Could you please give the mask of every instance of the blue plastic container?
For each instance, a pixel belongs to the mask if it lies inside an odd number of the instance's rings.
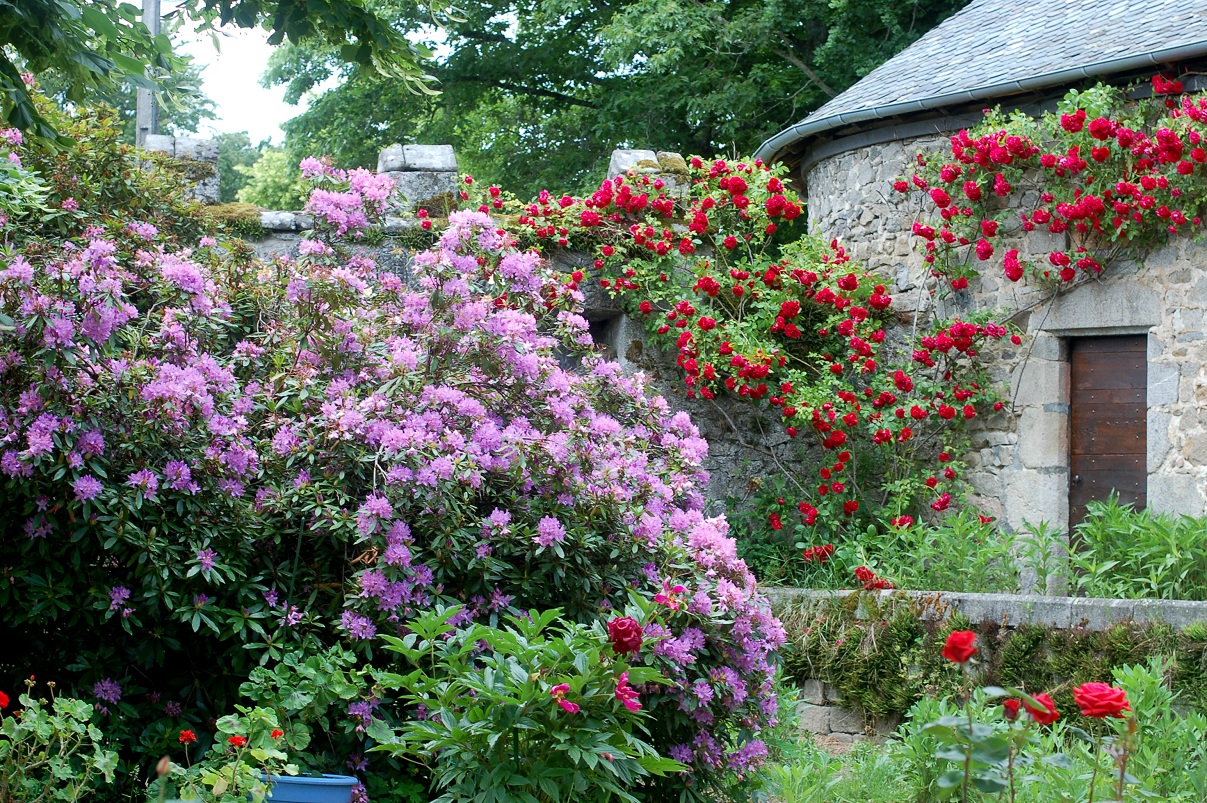
[[[321,776],[274,776],[268,798],[273,803],[350,803],[354,786],[358,783],[358,779],[350,776],[325,774]]]

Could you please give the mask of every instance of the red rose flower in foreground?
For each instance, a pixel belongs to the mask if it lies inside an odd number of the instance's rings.
[[[248,741],[246,737],[236,735],[228,738],[228,743],[236,748],[240,748],[246,745]]]
[[[1018,716],[1021,703],[1019,699],[1010,698],[1003,701],[1003,715],[1007,720],[1012,722],[1016,720]]]
[[[974,644],[977,635],[971,631],[953,631],[948,637],[942,652],[943,657],[955,663],[962,664],[968,661],[978,651]]]
[[[1113,717],[1121,718],[1125,716],[1123,712],[1130,711],[1130,705],[1124,691],[1104,683],[1094,682],[1089,682],[1073,690],[1074,701],[1080,709],[1083,716],[1097,718]]]
[[[609,641],[617,654],[636,654],[640,649],[643,642],[643,629],[632,617],[616,617],[607,623]]]
[[[181,744],[186,744],[195,743],[197,740],[196,734],[191,730],[181,730],[178,739]]]
[[[1054,704],[1049,695],[1044,693],[1033,695],[1035,700],[1045,707],[1040,710],[1029,705],[1024,701],[1022,706],[1033,718],[1039,725],[1050,725],[1059,718],[1059,714],[1056,709]]]

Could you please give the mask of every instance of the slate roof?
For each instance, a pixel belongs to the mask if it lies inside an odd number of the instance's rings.
[[[1207,0],[976,0],[803,120],[764,142],[756,154],[769,162],[802,147],[803,141],[850,124],[1070,83],[1089,77],[1141,70],[1151,66],[1207,55]]]

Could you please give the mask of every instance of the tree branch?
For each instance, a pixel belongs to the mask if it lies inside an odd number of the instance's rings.
[[[822,80],[819,75],[792,51],[790,42],[781,34],[780,39],[785,45],[785,49],[772,49],[775,53],[803,72],[809,80],[830,97],[834,97],[838,94]]]
[[[545,98],[558,101],[565,104],[594,109],[599,107],[595,104],[567,94],[551,90],[524,86],[507,81],[483,76],[462,76],[456,76],[455,81],[474,83],[481,83],[518,94]]]

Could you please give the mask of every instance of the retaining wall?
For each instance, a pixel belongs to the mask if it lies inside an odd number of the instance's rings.
[[[1180,630],[1193,624],[1207,622],[1207,602],[1156,600],[1125,600],[1051,596],[914,591],[818,591],[795,588],[762,587],[776,611],[795,601],[843,598],[856,594],[878,602],[905,598],[911,600],[923,621],[942,621],[957,611],[976,624],[995,624],[1007,629],[1024,624],[1046,626],[1062,630],[1077,629],[1103,631],[1120,623],[1165,624]],[[802,730],[829,737],[837,742],[851,742],[890,735],[900,723],[894,719],[870,723],[859,711],[844,707],[840,696],[832,686],[819,679],[804,679],[799,685],[798,716]],[[857,619],[880,618],[871,610],[879,604],[857,607]]]

